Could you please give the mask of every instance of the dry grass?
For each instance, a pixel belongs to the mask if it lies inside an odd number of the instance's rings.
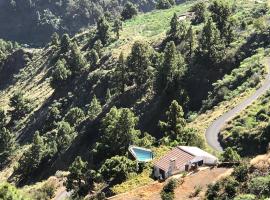
[[[257,169],[262,172],[269,172],[270,168],[270,152],[264,155],[260,155],[254,158],[250,161],[251,166],[256,169]]]

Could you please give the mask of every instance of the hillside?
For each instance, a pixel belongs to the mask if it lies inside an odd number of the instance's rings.
[[[105,13],[111,19],[113,19],[120,16],[124,6],[128,1],[122,1],[118,0],[114,1],[108,0],[99,1],[75,0],[58,0],[54,1],[46,0],[41,1],[37,0],[14,0],[10,1],[0,1],[0,24],[1,28],[0,33],[0,38],[11,40],[26,44],[29,44],[33,46],[38,46],[46,44],[50,39],[51,35],[55,32],[60,34],[67,33],[74,35],[76,33],[80,30],[93,25],[97,22],[97,19]],[[155,9],[156,5],[156,1],[154,0],[145,1],[141,0],[132,0],[131,2],[142,12],[146,12]],[[177,0],[177,4],[181,2],[181,0]]]
[[[112,16],[118,16],[126,2],[108,1],[101,3],[93,2],[89,9],[98,7],[112,13],[101,17],[89,15],[84,19],[78,6],[82,1],[70,1],[65,5],[74,7],[63,7],[56,1],[30,1],[30,6],[20,1],[12,1],[12,5],[0,2],[0,15],[13,16],[6,7],[11,5],[22,11],[23,18],[18,17],[14,23],[23,25],[22,29],[4,24],[0,32],[0,37],[26,42],[23,29],[30,30],[29,26],[37,26],[30,15],[47,8],[60,20],[62,29],[57,30],[42,26],[29,35],[37,35],[31,38],[31,43],[48,41],[41,49],[22,48],[16,43],[0,41],[0,182],[11,182],[21,190],[17,192],[30,199],[52,199],[58,184],[64,184],[74,199],[92,196],[97,199],[131,190],[154,181],[151,175],[153,163],[137,166],[127,150],[130,144],[152,149],[156,160],[171,148],[179,144],[184,145],[196,146],[213,152],[205,142],[204,133],[210,123],[259,88],[267,73],[265,58],[269,56],[270,41],[269,10],[267,1],[223,1],[216,0],[205,3],[194,1],[180,2],[165,9],[154,10],[153,1],[132,2],[139,5],[140,10],[150,12],[131,15],[131,19],[121,20]],[[231,147],[243,156],[250,154],[266,153],[270,139],[266,136],[262,140],[261,135],[267,135],[268,125],[268,93],[231,122],[224,130],[221,135],[224,147]],[[49,42],[48,36],[54,32],[67,33],[60,36],[55,33]],[[254,142],[259,149],[248,148]],[[96,24],[78,32],[80,28],[95,24]],[[12,33],[6,37],[2,34]],[[11,192],[17,189],[10,187]],[[252,134],[247,128],[252,129]],[[5,8],[6,12],[1,12]]]

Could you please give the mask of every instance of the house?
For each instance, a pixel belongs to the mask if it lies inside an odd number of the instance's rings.
[[[154,176],[159,179],[165,179],[173,175],[181,172],[188,171],[195,169],[200,166],[205,165],[216,165],[218,161],[218,159],[214,156],[204,151],[197,147],[185,146],[179,146],[174,148],[161,158],[154,163]]]

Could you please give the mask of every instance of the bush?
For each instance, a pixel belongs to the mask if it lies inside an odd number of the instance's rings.
[[[238,196],[233,199],[235,200],[255,200],[256,198],[256,196],[251,194],[241,194],[243,195],[238,195]]]
[[[20,193],[15,187],[10,185],[11,184],[5,183],[0,185],[0,199],[3,200],[27,200],[27,198],[22,196],[22,194],[20,194]]]
[[[175,198],[174,193],[175,188],[176,188],[178,183],[176,179],[170,179],[168,182],[163,188],[161,192],[161,199],[164,200],[173,200]]]
[[[229,147],[227,148],[226,148],[222,155],[222,161],[227,162],[239,162],[241,158],[237,152],[230,147]]]
[[[243,163],[244,164],[242,164],[235,168],[233,174],[232,174],[235,178],[236,180],[240,182],[244,182],[248,180],[248,175],[249,169],[248,165]]]
[[[249,182],[248,187],[250,193],[256,195],[257,197],[261,197],[265,196],[265,197],[270,195],[270,176],[265,176],[267,177],[258,177],[254,178]]]
[[[124,156],[116,156],[106,160],[104,164],[101,166],[100,171],[101,174],[107,182],[108,181],[112,180],[116,183],[119,183],[127,179],[129,174],[136,171],[136,163],[133,161],[129,159]]]

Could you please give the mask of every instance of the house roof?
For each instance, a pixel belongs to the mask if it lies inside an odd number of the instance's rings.
[[[196,157],[208,157],[213,159],[217,159],[216,157],[202,150],[197,147],[183,146],[179,146],[174,148],[170,151],[164,156],[153,164],[157,167],[165,171],[165,172],[168,171],[172,160],[175,160],[176,167],[179,168],[183,166]]]
[[[186,164],[186,163],[194,158],[195,158],[195,156],[185,151],[178,147],[175,147],[164,156],[160,159],[154,163],[155,167],[157,167],[165,171],[165,172],[168,171],[171,163],[171,160],[175,160],[175,164],[176,168],[178,168]]]
[[[179,148],[195,156],[204,157],[212,158],[213,159],[217,159],[216,157],[201,149],[197,147],[191,146],[180,146],[177,148]]]

